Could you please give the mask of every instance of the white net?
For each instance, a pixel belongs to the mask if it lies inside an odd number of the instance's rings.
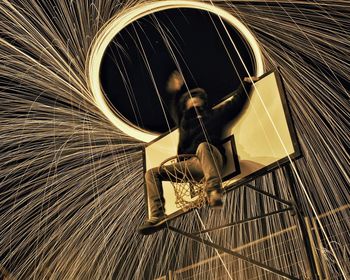
[[[204,178],[197,178],[191,174],[190,170],[187,163],[187,159],[192,157],[196,157],[196,155],[180,155],[169,158],[162,163],[159,168],[165,178],[164,180],[169,181],[172,185],[174,189],[175,195],[175,205],[179,208],[186,210],[202,207],[206,202],[206,195],[204,189]]]

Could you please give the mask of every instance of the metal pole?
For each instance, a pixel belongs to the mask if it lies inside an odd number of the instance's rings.
[[[310,220],[310,218],[306,217],[305,218],[305,222],[307,229],[308,234],[311,241],[313,257],[315,261],[316,269],[319,276],[322,276],[322,272],[320,267],[320,263],[316,250],[315,240],[313,238],[312,228]]]
[[[169,270],[167,275],[166,276],[166,280],[172,280],[175,278],[173,276],[174,274],[172,270]]]
[[[187,232],[185,232],[172,226],[169,226],[168,229],[198,242],[206,245],[228,254],[232,255],[245,261],[255,265],[267,271],[274,273],[287,279],[298,280],[300,279],[298,278],[297,278],[284,272],[271,267],[247,257],[233,251],[229,249],[204,239],[200,237]]]
[[[311,241],[308,234],[306,225],[304,220],[305,216],[303,212],[302,211],[301,205],[297,197],[296,187],[292,171],[289,165],[286,165],[285,168],[290,186],[291,192],[294,202],[296,206],[295,209],[298,222],[300,231],[301,233],[305,248],[305,258],[307,269],[307,274],[310,280],[311,279],[320,279],[316,269],[316,266],[312,251]]]
[[[312,218],[312,222],[317,241],[318,247],[320,251],[320,257],[323,271],[324,271],[325,278],[326,280],[330,280],[331,278],[327,263],[326,259],[325,258],[323,250],[323,246],[318,228],[318,226],[315,218]],[[322,273],[321,275],[323,276]]]
[[[281,203],[285,204],[289,206],[293,206],[294,208],[294,204],[292,202],[288,201],[276,196],[277,195],[273,195],[268,192],[261,190],[258,188],[250,184],[245,184],[245,187],[247,187],[254,190],[256,192],[271,198]]]
[[[235,222],[230,223],[216,227],[199,231],[197,232],[193,232],[192,234],[196,235],[205,233],[217,230],[225,229],[230,227],[238,225],[244,223],[252,221],[259,219],[265,218],[276,214],[280,214],[287,211],[294,211],[294,207],[290,207],[282,209],[272,212],[246,219]]]

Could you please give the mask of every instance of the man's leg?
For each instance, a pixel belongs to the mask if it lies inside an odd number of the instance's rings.
[[[221,154],[218,149],[214,146],[205,142],[203,142],[198,146],[196,154],[201,165],[205,180],[205,190],[208,196],[208,202],[210,207],[222,207],[222,197],[221,178],[221,174],[223,167],[223,158]]]
[[[153,233],[165,227],[164,221],[166,217],[164,213],[165,209],[164,208],[164,203],[165,201],[163,196],[163,192],[161,180],[161,175],[158,170],[158,167],[148,170],[145,174],[145,182],[146,184],[149,213],[149,217],[138,229],[139,233],[144,235],[148,235]]]
[[[148,170],[145,174],[145,180],[148,198],[149,207],[150,213],[149,211],[149,216],[150,218],[155,217],[160,217],[164,215],[164,201],[162,185],[161,180],[162,180],[161,175],[158,170],[158,167]]]
[[[182,177],[184,169],[188,167],[187,161],[182,161],[177,163],[165,166],[159,171],[158,167],[148,170],[145,174],[145,179],[147,192],[147,196],[149,207],[149,218],[139,228],[139,233],[146,235],[151,234],[165,227],[166,225],[164,222],[166,218],[164,206],[165,201],[163,195],[162,180],[169,180],[169,176]]]

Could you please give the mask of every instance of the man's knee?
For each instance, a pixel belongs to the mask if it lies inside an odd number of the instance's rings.
[[[199,144],[197,150],[197,156],[201,159],[199,160],[207,159],[209,160],[210,159],[214,160],[215,164],[220,170],[223,166],[223,158],[219,150],[214,146],[206,142],[203,142]]]
[[[215,146],[212,145],[206,142],[203,142],[199,144],[197,148],[196,155],[200,158],[204,157],[208,157],[209,156],[213,158],[217,158],[219,156]]]
[[[197,148],[197,154],[202,152],[205,151],[210,151],[212,146],[210,146],[212,145],[206,142],[203,142],[199,144]]]

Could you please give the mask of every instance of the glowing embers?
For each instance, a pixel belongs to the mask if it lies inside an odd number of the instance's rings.
[[[250,74],[261,75],[263,71],[262,61],[257,43],[245,26],[229,13],[223,10],[211,5],[190,1],[157,1],[125,10],[119,13],[105,26],[97,37],[91,49],[87,66],[87,73],[96,104],[116,127],[131,136],[146,142],[151,141],[161,133],[167,131],[174,126],[171,120],[169,112],[171,97],[165,91],[165,86],[168,76],[173,69],[178,68],[182,71],[188,87],[201,86],[207,90],[210,104],[214,104],[238,86],[240,77]]]

